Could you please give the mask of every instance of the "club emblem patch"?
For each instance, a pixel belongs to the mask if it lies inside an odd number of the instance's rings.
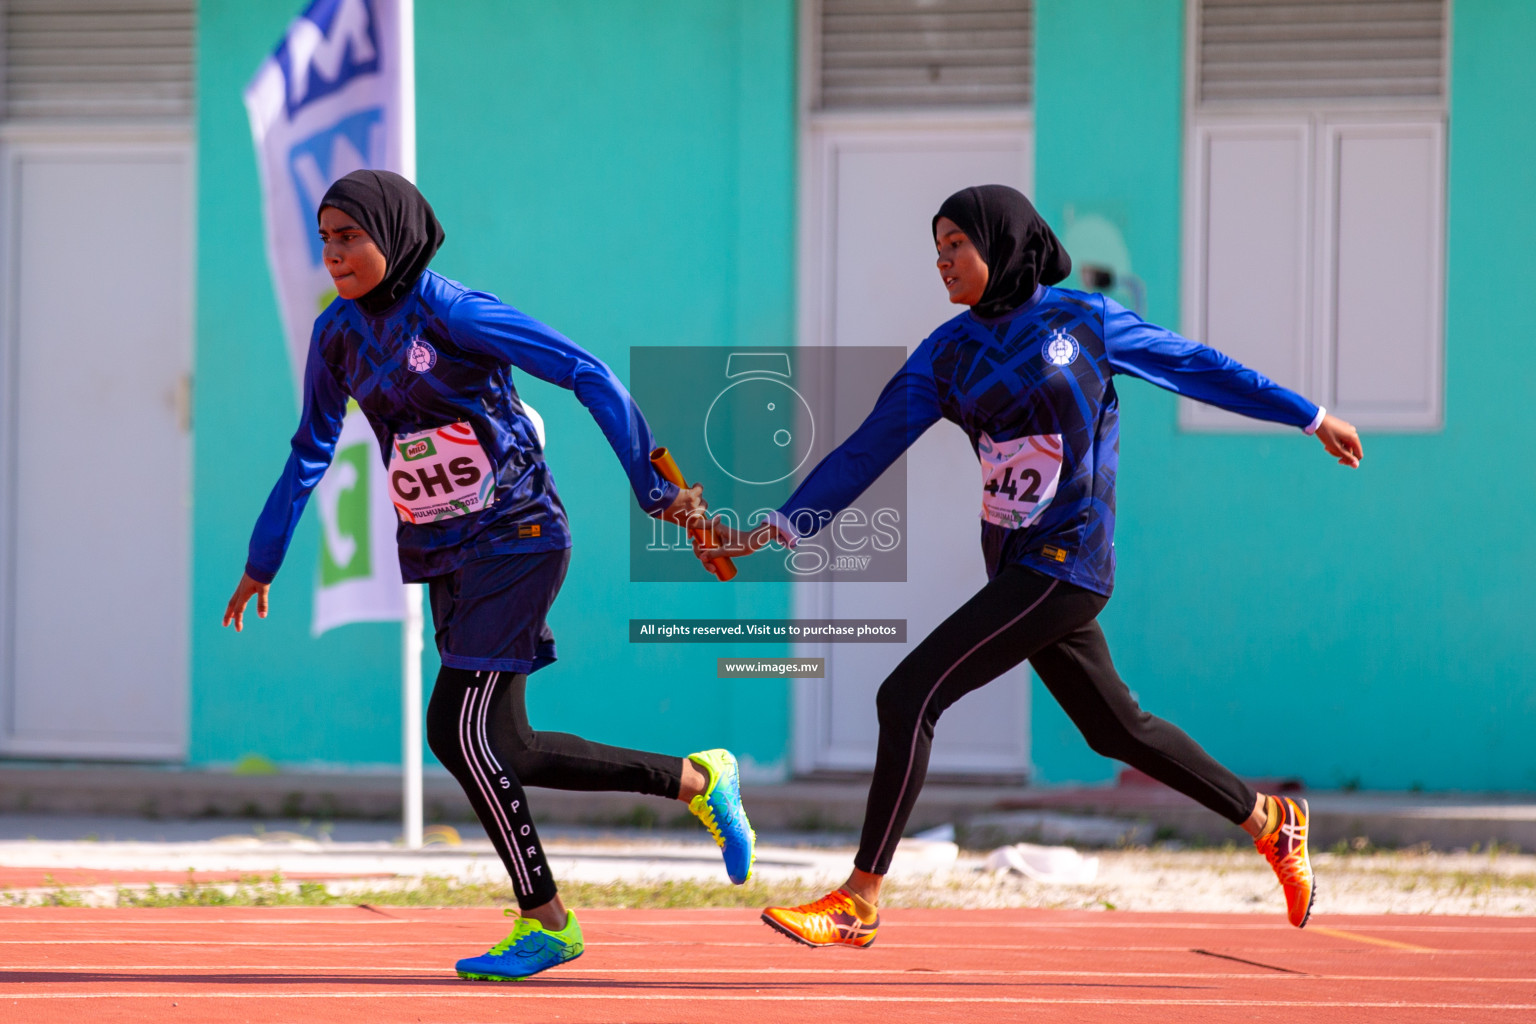
[[[1079,343],[1067,331],[1058,328],[1052,331],[1042,347],[1042,356],[1047,362],[1064,368],[1074,362],[1080,351]]]
[[[406,357],[407,367],[412,371],[419,374],[423,374],[429,371],[434,367],[438,357],[436,351],[428,342],[417,336],[412,339]]]

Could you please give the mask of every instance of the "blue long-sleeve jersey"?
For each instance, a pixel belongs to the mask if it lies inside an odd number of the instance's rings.
[[[255,525],[245,571],[259,583],[273,580],[309,496],[331,462],[350,396],[356,400],[376,433],[386,468],[396,437],[456,423],[468,423],[491,465],[495,484],[486,483],[487,503],[476,512],[436,521],[398,524],[397,537],[402,578],[409,583],[449,572],[469,558],[488,554],[556,550],[571,546],[569,525],[533,423],[525,412],[509,370],[513,367],[570,390],[594,417],[623,466],[640,506],[652,515],[669,506],[678,489],[660,477],[648,459],[654,444],[650,428],[626,389],[604,363],[557,332],[495,299],[428,270],[421,275],[412,292],[379,318],[368,315],[352,301],[335,299],[315,322],[305,373],[301,419],[284,469]]]
[[[1114,586],[1115,479],[1118,459],[1118,401],[1112,376],[1126,373],[1186,396],[1253,418],[1315,430],[1320,407],[1215,350],[1148,322],[1101,295],[1041,286],[1028,304],[1006,317],[987,322],[966,311],[939,327],[921,344],[883,390],[867,420],[813,470],[778,511],[801,537],[813,533],[849,505],[928,428],[943,417],[961,426],[984,468],[975,501],[1005,493],[1038,499],[983,518],[981,538],[989,579],[1005,565],[1020,564],[1107,596]],[[1016,478],[1005,457],[1021,448]],[[1059,477],[1044,480],[1059,462]],[[998,471],[986,477],[989,461]]]

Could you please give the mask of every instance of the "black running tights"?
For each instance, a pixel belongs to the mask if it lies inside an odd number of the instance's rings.
[[[525,703],[526,675],[442,668],[427,709],[427,738],[432,751],[457,779],[498,852],[512,880],[520,907],[527,910],[550,902],[557,890],[530,815],[524,785],[562,790],[634,792],[675,799],[681,786],[682,758],[601,745],[570,734],[533,731],[528,722]]]
[[[926,776],[935,724],[942,712],[960,698],[1027,660],[1095,752],[1127,763],[1239,824],[1250,816],[1256,797],[1251,788],[1217,762],[1179,728],[1142,710],[1116,672],[1096,617],[1107,598],[1019,566],[1009,566],[925,638],[884,681],[877,695],[879,734],[876,763],[855,867],[867,872],[885,874]]]

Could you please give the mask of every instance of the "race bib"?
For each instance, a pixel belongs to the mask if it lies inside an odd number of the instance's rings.
[[[1055,496],[1062,464],[1061,434],[1035,435],[997,443],[983,432],[977,442],[983,480],[981,518],[996,525],[1011,529],[1030,525]]]
[[[395,435],[389,463],[389,482],[392,500],[402,523],[424,523],[457,517],[480,511],[493,503],[496,476],[491,462],[468,423],[460,422],[419,432]]]

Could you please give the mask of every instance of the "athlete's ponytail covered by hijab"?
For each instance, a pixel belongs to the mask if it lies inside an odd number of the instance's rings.
[[[965,233],[988,266],[989,280],[980,301],[972,309],[978,315],[989,319],[1006,315],[1029,301],[1039,284],[1054,285],[1067,277],[1071,270],[1071,258],[1058,238],[1024,195],[1009,186],[992,184],[965,188],[946,199],[933,219],[935,231],[939,217],[949,218]]]
[[[356,301],[361,308],[371,314],[381,313],[410,291],[444,241],[445,234],[430,205],[414,184],[396,173],[379,170],[356,170],[333,183],[320,203],[320,207],[331,206],[353,218],[384,254],[387,263],[385,277],[375,288]]]

